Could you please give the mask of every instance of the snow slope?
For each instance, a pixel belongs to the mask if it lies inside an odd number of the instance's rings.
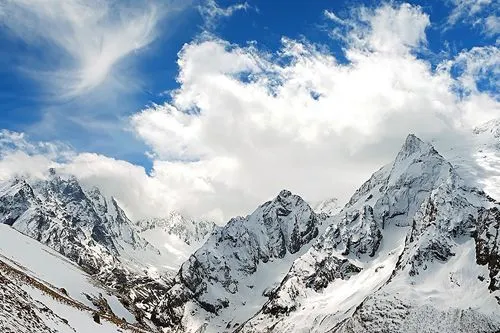
[[[342,208],[340,204],[339,203],[337,198],[330,198],[325,200],[317,202],[311,203],[311,206],[315,212],[319,214],[323,213],[327,215],[332,216],[338,213],[339,213]]]
[[[0,332],[12,330],[18,332],[121,332],[122,328],[116,325],[122,318],[131,323],[135,322],[135,318],[114,296],[101,286],[97,285],[89,275],[55,251],[24,235],[2,223],[0,227],[0,285],[2,300],[0,307]],[[91,300],[104,300],[111,307],[111,312],[106,313],[92,302]],[[100,312],[102,317],[101,324],[97,324],[92,317],[95,312]],[[139,329],[120,322],[131,329]]]

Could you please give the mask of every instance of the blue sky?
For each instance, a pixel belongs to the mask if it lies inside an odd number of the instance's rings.
[[[4,130],[4,142],[12,132],[22,133],[25,147],[28,143],[37,147],[52,144],[67,153],[49,157],[56,163],[67,157],[90,153],[145,169],[144,180],[165,173],[176,177],[162,182],[161,186],[190,187],[216,211],[215,200],[228,201],[229,213],[236,213],[245,209],[232,202],[231,196],[253,203],[260,195],[269,195],[281,185],[312,193],[313,189],[304,185],[293,185],[294,174],[263,190],[242,190],[217,177],[230,165],[251,165],[239,152],[253,147],[260,152],[255,158],[266,160],[265,147],[278,147],[289,134],[304,139],[289,156],[313,145],[319,151],[337,152],[338,146],[323,147],[325,140],[341,141],[357,132],[350,148],[338,152],[338,160],[356,162],[369,155],[375,144],[377,152],[367,165],[343,191],[366,175],[368,169],[383,162],[394,150],[403,132],[414,131],[433,138],[458,127],[478,125],[473,120],[489,120],[498,110],[498,51],[500,26],[498,0],[462,0],[401,2],[249,0],[245,2],[227,1],[164,1],[70,0],[42,0],[36,6],[32,0],[4,0],[0,5],[0,128]],[[276,115],[256,112],[259,100],[251,100],[264,81],[265,88],[289,101],[305,89],[318,101],[329,99],[320,109],[342,107],[342,118],[318,120],[317,114],[285,113],[276,130]],[[345,85],[350,85],[349,79],[359,75],[360,87],[377,85],[378,74],[394,71],[387,79],[391,88],[414,77],[421,83],[404,88],[409,95],[400,96],[398,91],[378,91],[366,96],[367,104],[357,105],[356,98],[344,100],[328,89],[328,77],[317,83],[315,77],[323,69],[341,78],[346,71]],[[387,128],[399,127],[399,110],[411,110],[413,115],[432,113],[428,121],[416,121],[391,135],[373,130],[382,118]],[[242,168],[232,176],[241,179],[241,173],[250,174],[249,185],[262,171],[259,166]],[[426,90],[439,94],[419,109],[413,101],[429,95]],[[230,128],[240,128],[247,137],[237,146]],[[242,126],[260,116],[254,133]],[[231,79],[242,85],[232,96],[223,93],[233,87]],[[284,90],[302,79],[291,96]],[[323,160],[325,169],[335,170],[339,166]],[[274,99],[267,104],[285,107],[282,100]],[[206,144],[220,135],[225,143]],[[408,71],[408,77],[397,78],[399,69]],[[297,100],[291,106],[302,104],[308,109],[309,101]],[[219,87],[209,96],[200,96],[214,86]],[[188,74],[191,67],[208,75]],[[356,83],[348,93],[364,95],[366,90],[355,92]],[[223,195],[208,199],[204,195],[216,192]],[[445,125],[436,128],[434,116]],[[382,111],[385,104],[395,113]],[[376,108],[371,101],[386,103]],[[319,128],[331,120],[333,125]],[[180,180],[192,178],[188,185]],[[330,83],[342,86],[343,80]],[[194,166],[194,161],[209,165]],[[353,123],[357,116],[364,120]],[[222,181],[223,189],[215,190]],[[199,116],[184,116],[194,112]]]

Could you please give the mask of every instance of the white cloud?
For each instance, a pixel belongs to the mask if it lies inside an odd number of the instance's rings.
[[[496,35],[500,34],[500,17],[496,15],[489,15],[485,20],[485,30],[488,35]]]
[[[276,54],[262,53],[255,45],[243,47],[206,35],[184,46],[179,55],[179,88],[172,92],[171,101],[162,105],[153,105],[134,115],[130,120],[135,133],[150,146],[154,162],[152,172],[148,175],[142,167],[94,154],[80,154],[58,167],[65,172],[74,173],[85,182],[101,184],[106,192],[116,196],[133,216],[158,215],[174,209],[198,216],[211,216],[223,221],[236,214],[248,213],[263,201],[275,195],[283,188],[288,188],[314,202],[334,195],[344,201],[374,171],[393,158],[408,133],[412,132],[426,139],[455,136],[457,131],[496,116],[500,110],[495,96],[479,87],[479,83],[488,71],[494,70],[498,53],[496,48],[480,48],[467,51],[433,69],[429,62],[418,58],[414,51],[425,47],[429,18],[419,7],[404,5],[384,5],[375,10],[361,9],[353,12],[355,17],[341,18],[347,23],[345,56],[349,62],[341,63],[323,47],[283,38],[282,47]]]
[[[25,134],[6,130],[0,130],[0,180],[5,180],[15,176],[30,176],[38,178],[43,178],[46,174],[49,168],[57,165],[57,161],[66,161],[74,156],[70,147],[58,142],[32,142],[26,138]]]
[[[59,160],[67,160],[73,156],[73,152],[71,147],[61,142],[33,142],[27,139],[25,134],[23,133],[16,132],[3,129],[4,130],[0,130],[0,157],[4,157],[11,153],[19,151],[32,155],[43,155],[50,159]]]
[[[76,97],[91,91],[108,81],[124,80],[112,71],[118,62],[132,55],[152,42],[156,37],[156,26],[162,14],[162,9],[153,2],[120,2],[113,0],[68,0],[64,1],[54,0],[5,0],[0,5],[0,24],[30,45],[37,44],[43,48],[43,59],[37,59],[39,68],[23,68],[35,78],[39,79],[45,86],[49,85],[53,96],[68,98]]]
[[[328,19],[336,23],[341,25],[345,25],[346,23],[343,19],[339,18],[333,11],[325,10],[324,11],[324,16]]]
[[[352,8],[350,17],[343,18],[338,17],[335,13],[325,10],[324,13],[325,17],[336,24],[332,29],[330,34],[334,39],[338,39],[346,43],[349,49],[355,48],[357,50],[365,49],[366,51],[399,52],[406,52],[410,49],[416,49],[424,47],[427,44],[425,30],[430,24],[429,16],[422,12],[421,8],[404,3],[397,7],[388,4],[384,4],[375,9],[362,6],[358,8]],[[413,26],[407,26],[410,21]]]
[[[450,2],[453,8],[448,18],[448,25],[454,25],[459,23],[463,23],[471,25],[475,27],[479,27],[485,35],[494,36],[500,32],[499,14],[500,10],[498,6],[498,1],[492,0],[451,0]]]
[[[470,19],[475,15],[482,11],[486,7],[491,4],[492,0],[452,0],[453,9],[448,18],[449,23],[454,24],[461,20],[466,20]]]
[[[172,93],[172,102],[153,106],[131,117],[136,133],[150,145],[158,160],[177,158],[177,162],[155,163],[155,172],[177,180],[168,186],[190,195],[178,198],[177,205],[195,213],[219,208],[227,219],[231,214],[246,212],[263,200],[272,196],[285,186],[313,201],[335,195],[345,200],[370,173],[392,158],[405,136],[412,131],[428,139],[452,134],[458,126],[473,126],[478,121],[492,118],[498,110],[498,103],[492,96],[480,92],[467,78],[477,78],[481,71],[496,55],[473,51],[468,55],[478,63],[461,64],[467,70],[457,79],[450,74],[451,67],[444,65],[434,71],[429,63],[416,57],[412,52],[426,45],[425,29],[430,25],[429,17],[418,7],[403,4],[399,6],[385,5],[374,10],[363,8],[355,12],[358,16],[343,20],[349,28],[344,40],[348,43],[345,51],[349,64],[339,64],[330,53],[314,45],[283,38],[283,46],[278,55],[261,54],[255,47],[240,47],[212,37],[205,38],[186,45],[179,55],[179,89]],[[466,96],[457,95],[458,88],[471,90]],[[465,61],[460,57],[447,64],[457,64]]]
[[[453,60],[443,63],[442,66],[448,66],[447,70],[453,70],[458,72],[457,79],[461,88],[466,89],[468,93],[472,92],[479,93],[478,83],[482,81],[483,85],[483,89],[486,88],[500,98],[500,49],[495,46],[485,46],[483,47],[475,47],[469,50],[460,52]]]
[[[206,0],[203,4],[198,6],[198,9],[204,20],[205,28],[209,29],[213,29],[221,18],[226,18],[232,16],[235,12],[240,11],[246,11],[253,8],[246,2],[239,3],[233,4],[227,7],[221,7],[217,4],[216,0]]]
[[[429,16],[422,12],[421,8],[407,4],[403,4],[397,7],[386,4],[372,11],[364,9],[361,13],[361,20],[367,23],[369,27],[368,31],[358,34],[356,28],[353,32],[357,35],[357,40],[366,41],[373,50],[386,52],[405,51],[417,48],[426,44],[426,37],[425,30],[430,24]]]

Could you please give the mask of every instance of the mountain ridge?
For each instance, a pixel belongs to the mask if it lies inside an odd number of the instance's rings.
[[[152,330],[175,332],[340,332],[413,332],[419,328],[434,332],[497,332],[500,328],[500,270],[500,204],[479,188],[464,180],[456,168],[431,145],[409,134],[394,160],[377,171],[357,189],[343,208],[339,210],[334,199],[322,202],[327,211],[312,207],[299,196],[284,189],[273,199],[264,203],[248,216],[232,218],[225,226],[215,226],[212,222],[189,219],[175,212],[167,217],[130,221],[115,199],[102,196],[98,188],[83,189],[76,178],[61,179],[54,173],[49,180],[31,184],[22,179],[0,184],[0,222],[28,232],[31,237],[54,248],[58,244],[70,244],[61,252],[84,268],[87,264],[96,278],[116,292],[143,327]],[[167,256],[174,256],[178,259],[166,261]]]

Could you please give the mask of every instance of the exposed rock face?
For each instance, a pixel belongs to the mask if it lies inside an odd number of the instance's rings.
[[[492,292],[500,290],[500,236],[499,232],[500,226],[500,211],[498,207],[495,207],[487,210],[481,210],[478,219],[476,227],[473,233],[474,238],[475,238],[477,263],[481,265],[487,265],[489,272],[489,280],[490,278],[489,288]]]
[[[101,267],[114,262],[113,254],[116,249],[101,221],[87,200],[82,200],[81,188],[77,187],[72,179],[65,185],[60,179],[56,178],[51,181],[36,183],[40,194],[36,195],[32,186],[23,179],[18,179],[2,184],[0,199],[0,221],[39,241],[48,245],[77,263],[90,273],[94,274],[99,272]],[[54,192],[58,185],[58,191]]]

